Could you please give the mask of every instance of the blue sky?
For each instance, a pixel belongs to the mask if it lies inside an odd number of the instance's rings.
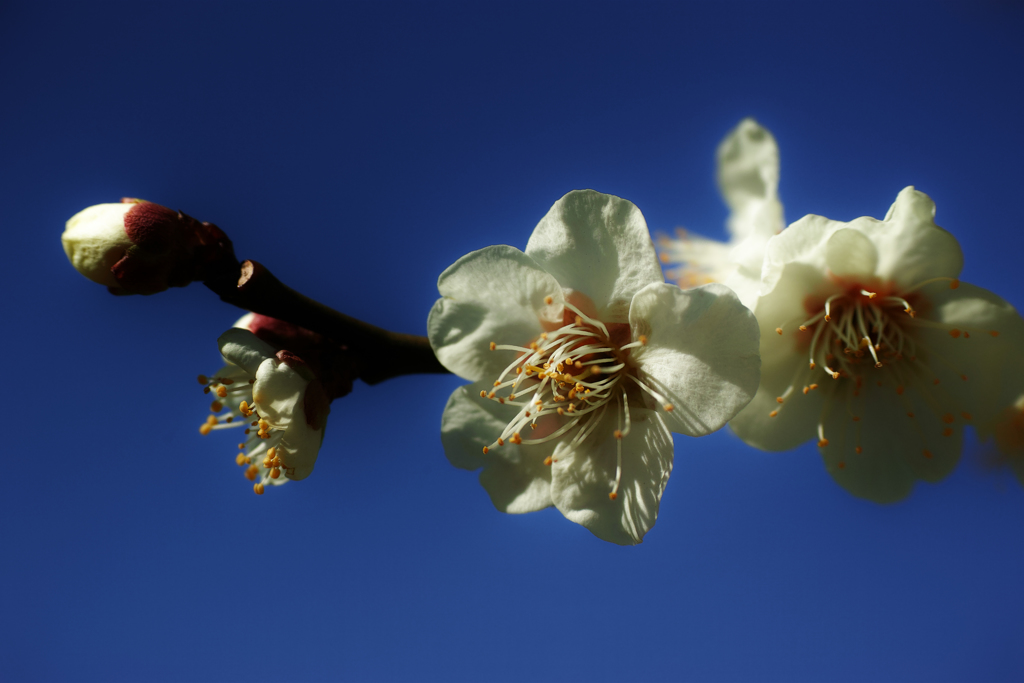
[[[0,679],[15,681],[226,681],[1019,680],[1024,673],[1023,490],[1011,474],[991,468],[971,436],[957,472],[939,485],[919,485],[908,501],[884,507],[852,498],[829,479],[813,446],[784,453],[755,452],[726,430],[702,439],[677,438],[675,466],[656,525],[639,548],[612,547],[551,510],[524,516],[498,514],[473,474],[451,468],[439,444],[439,419],[455,377],[407,377],[356,390],[335,405],[314,476],[257,498],[233,462],[234,439],[197,434],[207,406],[194,378],[219,368],[215,339],[239,314],[199,284],[148,298],[113,298],[68,267],[58,239],[67,218],[88,205],[136,195],[180,209],[227,230],[240,257],[260,260],[291,286],[351,315],[399,331],[422,334],[439,272],[470,250],[501,242],[521,247],[551,204],[570,189],[593,188],[635,201],[653,229],[687,228],[721,237],[726,213],[712,179],[714,148],[743,116],[754,116],[775,134],[782,152],[781,194],[788,222],[812,212],[840,220],[883,215],[901,188],[912,184],[936,200],[937,222],[958,237],[965,254],[964,278],[1024,306],[1019,264],[1024,242],[1016,209],[1024,182],[1023,10],[1019,3],[173,3],[7,3],[0,4],[0,206],[9,262],[0,272],[4,288],[8,483],[0,501],[6,531],[0,561]]]

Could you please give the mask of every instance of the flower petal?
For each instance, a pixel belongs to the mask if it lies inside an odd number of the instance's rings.
[[[639,365],[642,380],[647,382],[675,408],[662,416],[670,430],[693,436],[700,436],[718,430],[753,398],[759,382],[758,327],[753,314],[741,304],[735,294],[725,286],[715,283],[684,291],[674,286],[661,283],[647,286],[634,297],[630,311],[630,322],[635,339],[642,335],[647,336],[647,345],[634,351],[633,361]]]
[[[525,446],[507,443],[484,454],[483,448],[492,444],[516,413],[517,408],[480,398],[479,392],[491,388],[487,380],[457,388],[450,397],[444,411],[441,426],[441,439],[446,455],[452,464],[463,469],[473,470],[483,467],[480,480],[496,508],[506,513],[526,513],[552,506],[550,491],[551,468],[543,463],[554,448],[554,442]]]
[[[889,387],[883,387],[867,382],[860,396],[851,400],[844,394],[833,395],[825,408],[824,431],[829,444],[819,449],[829,473],[841,485],[854,495],[881,503],[893,502],[908,496],[916,479],[935,483],[948,475],[956,465],[961,451],[962,431],[960,423],[953,423],[947,436],[943,435],[947,425],[932,411],[931,404],[921,392],[910,390],[900,397]]]
[[[969,378],[955,390],[963,410],[971,414],[980,430],[985,433],[989,423],[1024,390],[1024,366],[1018,360],[1024,341],[1024,321],[1011,304],[992,292],[961,281],[956,289],[952,289],[944,282],[937,282],[920,290],[928,299],[932,311],[925,312],[917,332],[921,342],[937,358],[933,365],[947,366],[953,382],[957,382],[957,374]],[[962,330],[968,334],[950,334],[951,330]],[[928,326],[931,321],[940,322],[940,326]]]
[[[660,499],[672,469],[673,445],[671,434],[658,413],[644,409],[633,409],[631,431],[621,440],[622,454],[622,472],[617,498],[612,501],[609,496],[615,483],[618,441],[611,435],[616,426],[614,417],[605,417],[585,441],[575,446],[570,442],[561,442],[553,453],[551,492],[555,505],[568,519],[584,526],[601,539],[623,545],[632,545],[640,542],[656,521]]]
[[[717,151],[717,177],[719,188],[732,213],[726,225],[736,240],[742,240],[754,235],[770,237],[783,229],[782,207],[777,198],[779,178],[779,152],[777,144],[771,133],[751,118],[746,118],[723,140]]]
[[[238,328],[232,328],[222,334],[218,339],[218,345],[225,360],[240,367],[251,377],[255,377],[260,366],[266,359],[275,357],[277,351],[272,346],[261,340],[250,331]]]
[[[649,283],[664,281],[644,217],[636,206],[627,200],[589,190],[569,192],[556,203],[536,227],[526,247],[526,253],[556,278],[561,287],[581,291],[595,303],[597,317],[604,322],[626,322],[632,296]]]
[[[861,276],[871,277],[875,274],[879,258],[877,250],[869,237],[862,232],[852,228],[842,228],[832,233],[826,244],[826,260],[829,268],[834,275],[847,278]]]
[[[255,382],[253,386],[253,399],[260,417],[266,420],[272,428],[286,431],[276,447],[286,468],[287,477],[292,480],[299,480],[309,476],[313,469],[324,434],[324,428],[314,429],[308,423],[305,412],[305,397],[311,380],[297,370],[275,358],[269,358],[262,363],[255,374]]]
[[[901,190],[882,223],[871,219],[859,219],[855,222],[875,244],[879,255],[877,275],[884,280],[891,280],[901,287],[910,287],[924,280],[936,277],[956,277],[962,269],[963,257],[957,239],[934,223],[935,203],[925,194],[910,187]]]
[[[497,376],[511,360],[508,352],[490,352],[489,343],[526,345],[541,333],[543,321],[560,323],[563,297],[559,283],[526,254],[510,246],[493,246],[467,254],[442,273],[438,281],[438,289],[442,296],[432,308],[427,323],[429,340],[440,362],[455,374],[474,381]],[[545,304],[546,297],[552,297],[552,305]]]
[[[106,286],[117,287],[118,283],[111,268],[133,244],[125,232],[124,215],[135,205],[128,203],[109,203],[91,206],[77,213],[67,221],[65,231],[61,237],[64,250],[73,267],[89,279]]]

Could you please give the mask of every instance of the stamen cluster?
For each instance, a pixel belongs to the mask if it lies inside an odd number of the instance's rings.
[[[621,439],[629,434],[631,423],[629,409],[630,397],[640,387],[659,400],[667,411],[674,409],[637,377],[629,361],[630,350],[646,345],[647,339],[643,335],[635,342],[621,344],[616,338],[631,334],[627,324],[609,325],[584,314],[572,304],[565,303],[567,324],[551,332],[544,332],[526,347],[490,342],[490,351],[515,351],[518,355],[495,380],[492,391],[481,390],[480,397],[508,405],[519,406],[520,410],[491,445],[482,448],[484,454],[507,443],[527,445],[541,444],[573,433],[571,443],[574,448],[592,434],[610,406],[619,411],[619,427],[613,434],[619,442],[616,480],[609,498],[616,499],[621,475]],[[524,439],[521,434],[529,427],[534,432],[542,418],[561,419],[561,425],[553,421],[542,437]],[[550,466],[556,460],[549,456],[543,463]],[[554,299],[548,297],[545,302],[550,305]]]

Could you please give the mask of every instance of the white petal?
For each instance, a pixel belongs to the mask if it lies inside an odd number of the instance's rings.
[[[124,215],[135,205],[131,203],[111,203],[91,206],[79,212],[67,221],[65,230],[61,238],[64,249],[71,264],[82,274],[91,280],[107,286],[120,286],[110,269],[133,244],[127,237],[124,226]]]
[[[562,287],[579,291],[587,295],[595,305],[598,318],[604,322],[625,322],[632,296],[649,283],[664,281],[645,220],[637,207],[627,200],[589,190],[571,192],[560,199],[536,227],[526,247],[526,253],[556,278]]]
[[[960,273],[963,263],[962,253],[955,238],[934,223],[935,205],[927,195],[909,187],[902,190],[882,222],[869,218],[860,218],[850,223],[850,227],[856,227],[871,239],[878,252],[877,276],[883,280],[891,281],[903,288],[910,287],[924,280],[936,277],[955,277]]]
[[[930,404],[920,392],[910,389],[900,397],[889,387],[879,387],[867,381],[862,392],[856,399],[842,391],[831,397],[826,406],[825,429],[828,445],[819,449],[829,472],[836,481],[854,495],[882,503],[898,501],[909,494],[916,479],[937,482],[949,474],[959,459],[962,440],[961,422],[953,423],[951,436],[942,436],[946,426],[932,410]]]
[[[553,454],[551,494],[555,504],[565,517],[584,526],[601,539],[622,545],[632,545],[640,542],[656,521],[660,500],[672,468],[673,446],[671,435],[658,413],[643,409],[632,411],[633,422],[630,433],[622,439],[622,473],[617,499],[608,498],[615,482],[617,457],[617,441],[612,434],[617,425],[610,412],[584,442],[574,449],[569,442],[561,442]]]
[[[916,328],[918,336],[937,358],[935,362],[947,367],[956,386],[956,398],[962,410],[972,414],[974,423],[984,434],[989,428],[992,420],[997,419],[1004,408],[1012,403],[1024,388],[1024,365],[1018,361],[1024,342],[1024,320],[1008,302],[988,290],[963,282],[955,289],[951,289],[942,281],[922,289],[932,309],[919,315],[921,327]],[[942,322],[947,327],[939,328],[925,327],[926,319]],[[948,333],[949,327],[968,332],[955,337]],[[956,375],[968,376],[968,380],[961,384],[956,382]],[[998,333],[994,338],[991,334],[992,330]]]
[[[630,322],[635,339],[642,335],[647,336],[647,345],[634,351],[633,361],[639,365],[641,379],[649,383],[675,408],[662,416],[670,430],[694,436],[704,435],[719,429],[753,398],[759,382],[758,327],[753,314],[741,304],[734,293],[722,284],[711,284],[685,291],[668,284],[653,284],[643,289],[634,298],[630,312]]]
[[[240,367],[251,377],[255,377],[260,366],[266,359],[275,357],[276,351],[273,347],[261,340],[249,331],[237,328],[231,328],[218,338],[218,345],[222,355],[226,361]]]
[[[442,273],[438,281],[438,289],[442,296],[432,308],[427,323],[429,340],[440,362],[455,374],[471,380],[494,379],[514,357],[509,351],[491,352],[489,346],[492,341],[498,344],[527,345],[543,331],[542,322],[557,323],[561,321],[562,290],[557,281],[524,253],[510,246],[493,246],[467,254]],[[545,304],[545,297],[552,297],[553,305]]]
[[[737,241],[755,235],[770,237],[784,228],[781,205],[776,197],[779,180],[779,152],[774,136],[754,120],[747,117],[721,143],[717,152],[718,171],[717,176],[719,188],[732,213],[727,225]]]
[[[878,261],[878,252],[871,240],[864,233],[852,228],[842,228],[832,233],[826,244],[826,258],[828,267],[834,275],[849,278],[854,278],[859,276],[872,277],[876,272]]]
[[[525,446],[509,443],[489,450],[488,455],[482,452],[484,447],[492,445],[510,420],[516,415],[518,408],[481,398],[478,392],[491,388],[487,380],[460,387],[451,394],[445,409],[441,425],[441,439],[446,454],[452,464],[463,469],[473,470],[483,467],[480,480],[497,509],[510,513],[522,513],[536,511],[552,505],[550,490],[551,468],[542,463],[553,450],[555,442]]]
[[[256,380],[253,386],[253,399],[260,417],[266,420],[273,429],[283,429],[285,433],[278,444],[278,451],[288,471],[288,479],[297,480],[305,478],[312,472],[324,434],[324,429],[314,429],[307,423],[304,403],[310,379],[294,368],[274,358],[268,358],[260,365],[256,373]]]

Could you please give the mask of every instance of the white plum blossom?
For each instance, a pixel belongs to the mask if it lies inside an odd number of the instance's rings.
[[[536,227],[524,252],[509,246],[491,246],[466,255],[442,273],[437,284],[441,295],[428,319],[428,337],[443,366],[474,383],[454,390],[442,417],[442,442],[449,460],[460,469],[483,469],[479,479],[499,511],[522,514],[552,506],[599,537],[618,544],[637,544],[654,524],[673,460],[672,431],[698,437],[719,429],[751,399],[758,383],[757,326],[752,316],[731,291],[718,283],[686,291],[664,283],[644,218],[632,202],[589,190],[571,192],[558,201]]]
[[[662,261],[667,264],[676,263],[681,264],[667,271],[668,277],[684,288],[711,282],[722,282],[734,290],[745,305],[752,308],[757,295],[765,249],[769,239],[785,228],[782,205],[778,198],[779,170],[779,151],[773,135],[751,118],[746,118],[726,136],[717,149],[717,184],[731,212],[726,224],[730,237],[729,242],[723,242],[678,229],[675,238],[661,236],[658,241]]]
[[[216,430],[244,427],[245,439],[238,444],[237,464],[245,468],[246,477],[254,482],[254,492],[262,495],[265,485],[280,485],[286,481],[305,479],[312,471],[323,439],[329,407],[329,400],[311,371],[300,358],[286,351],[278,351],[244,327],[251,316],[246,316],[217,340],[226,365],[212,377],[198,376],[205,392],[214,396],[210,415],[199,430],[204,435]]]
[[[954,237],[934,223],[935,205],[928,196],[909,187],[902,191],[882,221],[864,216],[845,224],[810,214],[769,241],[755,311],[761,330],[762,380],[756,397],[730,424],[747,443],[766,450],[787,450],[815,437],[831,477],[853,494],[882,503],[906,497],[917,479],[936,483],[952,470],[960,455],[963,426],[988,419],[993,406],[991,381],[1008,348],[1021,348],[1021,319],[1010,304],[986,290],[958,281],[963,256]]]

